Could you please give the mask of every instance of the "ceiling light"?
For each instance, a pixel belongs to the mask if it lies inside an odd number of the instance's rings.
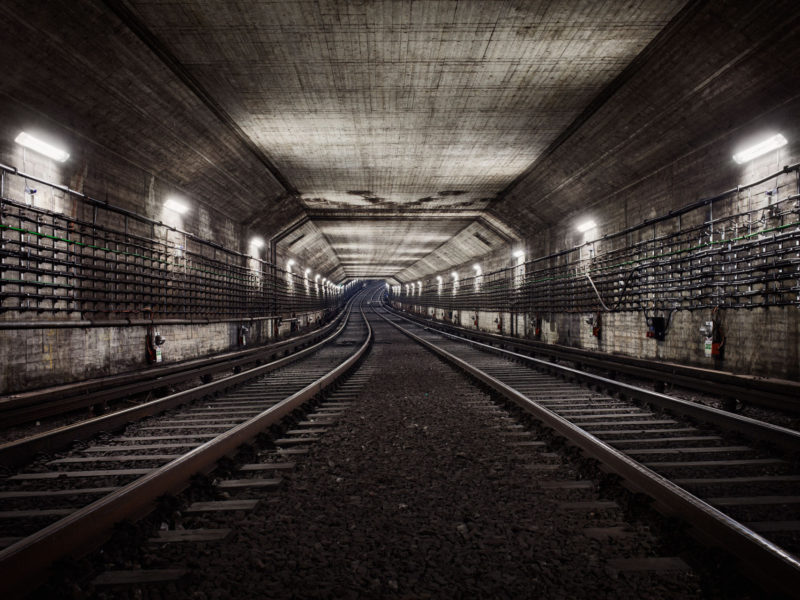
[[[310,274],[311,270],[312,269],[308,268],[306,270],[305,268],[304,275],[307,279],[309,274]]]
[[[437,275],[436,278],[437,282],[440,284],[441,284],[443,280],[442,281],[442,277]]]
[[[56,160],[60,162],[66,161],[70,155],[65,151],[49,144],[25,132],[20,132],[15,139],[16,142],[23,146],[48,157]]]
[[[474,266],[473,264],[473,269],[475,270],[477,274],[481,274],[481,268],[479,264],[475,264]]]
[[[251,246],[255,248],[260,248],[264,246],[264,242],[263,238],[259,237],[252,237],[250,241]]]
[[[515,258],[519,258],[524,256],[524,251],[520,249],[513,251],[513,255]]]
[[[733,157],[734,161],[740,164],[747,162],[755,158],[785,145],[788,143],[785,137],[779,133],[765,140],[737,153]]]
[[[289,259],[286,264],[287,266],[287,268],[291,269],[291,268],[295,263],[294,259]]]
[[[164,207],[177,213],[182,214],[186,213],[189,209],[188,205],[174,198],[168,198],[165,202]]]
[[[452,278],[457,279],[458,279],[458,273],[456,272],[452,272],[451,274]]]
[[[577,230],[582,233],[584,233],[596,227],[596,222],[592,220],[588,220],[576,226]]]

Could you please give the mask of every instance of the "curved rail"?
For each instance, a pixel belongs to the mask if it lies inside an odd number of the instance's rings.
[[[321,328],[311,332],[267,345],[151,368],[36,390],[0,396],[0,418],[6,427],[20,424],[52,416],[154,390],[165,386],[181,384],[196,377],[205,378],[224,371],[237,370],[253,363],[258,363],[282,353],[290,353],[323,338],[344,319],[352,299],[338,316]]]
[[[53,452],[70,444],[101,432],[113,431],[129,423],[176,407],[207,396],[220,393],[294,362],[314,352],[340,335],[346,326],[353,306],[349,305],[339,325],[333,333],[312,345],[285,357],[222,379],[126,409],[51,430],[25,438],[0,445],[0,462],[6,466],[13,467],[29,462],[40,452]]]
[[[785,593],[794,594],[800,587],[800,561],[790,553],[634,459],[500,380],[465,360],[404,328],[394,321],[374,311],[403,333],[485,384],[527,411],[543,423],[632,484],[637,489],[653,498],[664,508],[689,523],[708,538],[744,562],[760,580]],[[502,353],[515,360],[534,361],[539,368],[558,369],[567,377],[586,376],[581,372],[528,357],[437,332],[466,344],[477,345],[494,353]],[[786,430],[778,433],[782,441],[797,448],[800,443],[800,434]],[[601,386],[622,386],[630,395],[636,387],[588,375]],[[755,420],[736,417],[745,422],[745,429],[751,433],[757,428]],[[672,407],[697,408],[694,404],[671,398],[677,402]],[[771,437],[778,428],[764,423],[769,432],[766,437]],[[708,408],[711,413],[717,413],[732,418],[737,416]],[[655,393],[640,389],[642,395],[649,397]],[[663,399],[670,398],[662,394],[655,395]]]
[[[218,460],[272,425],[320,393],[355,365],[367,351],[373,340],[372,330],[361,307],[361,316],[366,326],[366,339],[348,358],[326,374],[258,414],[162,466],[10,546],[0,552],[0,588],[12,595],[25,590],[36,576],[43,571],[55,560],[63,556],[87,551],[101,542],[113,525],[123,519],[141,515],[149,511],[158,497],[166,493],[175,493],[184,487],[191,476],[211,468]],[[274,362],[230,378],[237,381],[267,372],[268,367],[276,368]],[[303,355],[320,348],[322,342],[303,351]],[[205,394],[212,393],[214,384],[210,384],[204,389]],[[298,355],[287,357],[296,360]],[[171,406],[178,402],[173,399]]]
[[[659,384],[670,383],[700,392],[794,413],[800,412],[800,383],[792,381],[737,374],[718,370],[611,354],[484,332],[439,322],[408,313],[387,305],[386,308],[395,314],[402,314],[413,321],[438,331],[454,334],[458,337],[511,348],[519,352],[526,352],[556,360],[568,361],[589,367],[623,373]]]

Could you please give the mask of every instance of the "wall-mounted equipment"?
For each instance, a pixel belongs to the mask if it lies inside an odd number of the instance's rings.
[[[705,322],[700,331],[703,336],[703,347],[705,356],[717,360],[722,360],[724,356],[725,343],[726,337],[723,332],[720,314],[719,316],[718,307],[712,311],[712,320]]]
[[[592,335],[599,339],[601,336],[602,326],[602,322],[601,313],[594,313],[587,318],[586,322],[592,329]]]
[[[542,319],[541,315],[536,315],[533,319],[531,325],[531,331],[533,339],[537,340],[541,340],[541,335]]]
[[[666,320],[664,317],[654,316],[646,318],[647,328],[646,337],[654,339],[658,341],[664,341],[666,334]]]
[[[151,363],[158,363],[162,362],[162,354],[161,347],[166,341],[153,326],[149,326],[146,335],[146,348],[148,361]]]

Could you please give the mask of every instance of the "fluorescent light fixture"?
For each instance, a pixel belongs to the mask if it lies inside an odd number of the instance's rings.
[[[788,143],[785,137],[781,134],[776,134],[763,141],[737,153],[733,156],[734,162],[741,164],[781,147]]]
[[[422,286],[422,282],[420,281],[418,281],[417,284],[421,289]]]
[[[586,221],[581,223],[576,226],[576,228],[579,232],[583,233],[595,228],[597,226],[595,221],[591,220]]]
[[[327,278],[322,278],[322,284],[325,284],[327,282]]]
[[[513,251],[513,255],[515,258],[519,258],[524,256],[524,251],[520,249],[516,249],[518,250]]]
[[[20,132],[15,139],[16,142],[23,146],[50,158],[62,162],[66,161],[70,155],[65,151],[49,144],[25,132]]]
[[[255,237],[251,238],[250,243],[251,246],[255,248],[260,248],[264,246],[264,242],[263,238],[259,237]]]
[[[440,284],[441,284],[443,280],[441,276],[437,275],[436,278],[437,282]]]
[[[308,268],[306,270],[305,268],[304,274],[305,278],[308,278],[309,274],[310,274],[311,270],[312,269]]]
[[[295,263],[294,259],[289,259],[286,264],[288,269],[292,269],[291,268]]]
[[[315,278],[315,282],[319,280],[320,279],[320,275],[318,274],[316,274]]]
[[[473,264],[473,268],[479,276],[481,273],[481,268],[479,264],[475,264],[474,266]]]
[[[457,280],[458,278],[458,273],[456,272],[452,272],[451,274],[452,278]]]
[[[174,198],[169,198],[164,202],[164,207],[177,213],[182,214],[186,213],[189,209],[188,205]]]

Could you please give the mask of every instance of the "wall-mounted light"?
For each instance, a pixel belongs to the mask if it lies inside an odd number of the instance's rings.
[[[588,231],[597,227],[596,222],[590,219],[581,223],[576,226],[576,228],[579,232],[584,233]]]
[[[175,198],[169,198],[164,202],[164,207],[177,213],[181,214],[185,214],[189,210],[189,206],[185,203]]]
[[[518,250],[513,251],[512,255],[516,258],[520,258],[524,256],[524,251],[520,249],[516,249]]]
[[[451,277],[456,280],[458,279],[458,273],[454,271],[454,272],[451,273]]]
[[[264,242],[263,238],[257,236],[252,238],[251,237],[250,243],[251,247],[258,249],[262,248],[264,246]]]
[[[773,150],[780,148],[788,143],[785,137],[780,134],[776,134],[756,144],[733,155],[734,162],[741,164],[763,155]]]
[[[311,270],[310,268],[306,268],[304,272],[304,277],[307,278],[308,278],[309,274],[310,274]]]
[[[436,279],[439,284],[442,284],[443,280],[441,276],[437,274]]]
[[[319,275],[321,274],[316,274],[315,277],[315,282],[319,280],[321,276]]]
[[[474,271],[475,269],[476,275],[481,275],[482,271],[480,265],[476,263],[473,266]]]
[[[289,271],[291,271],[292,267],[295,263],[294,259],[289,259],[286,264],[288,272]]]
[[[64,150],[56,147],[33,136],[25,132],[20,132],[15,139],[15,142],[36,152],[60,162],[66,161],[70,155]]]

